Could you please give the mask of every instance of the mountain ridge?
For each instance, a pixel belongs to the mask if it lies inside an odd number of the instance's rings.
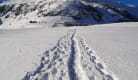
[[[138,12],[138,8],[129,6],[119,3],[114,2],[110,0],[106,2],[103,0],[98,1],[94,0],[38,0],[32,1],[26,2],[28,1],[23,2],[23,0],[18,0],[20,1],[15,0],[13,1],[5,2],[0,4],[0,10],[1,24],[2,24],[0,28],[11,27],[15,28],[15,23],[19,24],[19,26],[26,26],[24,25],[29,24],[30,21],[35,21],[40,23],[45,22],[45,23],[49,23],[53,21],[56,22],[54,23],[59,23],[70,22],[77,23],[94,24],[100,24],[117,22],[125,20],[128,21],[132,21],[137,20],[138,16],[137,14]],[[57,17],[59,17],[61,18],[57,20]],[[58,21],[54,21],[56,17],[56,20]],[[63,21],[64,20],[66,21]]]

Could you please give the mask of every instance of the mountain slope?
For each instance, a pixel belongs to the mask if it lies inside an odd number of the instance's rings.
[[[137,14],[138,12],[138,8],[134,7],[132,7],[118,3],[110,1],[106,2],[103,0],[96,1],[90,0],[43,0],[27,1],[19,0],[15,0],[13,1],[2,3],[0,5],[0,14],[1,20],[3,24],[0,28],[16,28],[15,25],[18,25],[24,27],[25,25],[30,23],[30,21],[35,21],[34,23],[38,22],[41,23],[51,23],[51,25],[55,25],[53,24],[57,23],[71,22],[76,23],[90,24],[109,23],[116,22],[122,20],[137,20],[138,16]]]

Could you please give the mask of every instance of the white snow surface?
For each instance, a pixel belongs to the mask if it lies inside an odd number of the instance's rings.
[[[63,27],[59,27],[51,28],[50,25],[40,24],[26,25],[26,27],[30,26],[34,27],[39,26],[39,28],[19,29],[10,30],[6,29],[1,29],[0,32],[0,78],[3,80],[60,80],[115,80],[137,80],[138,68],[138,48],[137,50],[138,44],[138,23],[134,22],[130,23],[119,23],[99,25],[85,26]]]

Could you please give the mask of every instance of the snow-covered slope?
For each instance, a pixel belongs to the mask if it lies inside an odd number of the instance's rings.
[[[137,28],[138,23],[120,23],[116,24],[110,24],[89,26],[79,27],[73,27],[67,28],[63,27],[57,28],[46,28],[46,24],[42,25],[35,25],[38,26],[44,26],[44,27],[32,29],[25,29],[5,30],[0,30],[0,78],[3,80],[137,80],[138,78],[137,73],[138,75],[138,61],[137,63],[138,55],[138,48],[137,50],[138,44],[138,26]]]
[[[32,2],[36,3],[42,0],[10,0],[15,3],[15,2],[18,3],[28,3]]]
[[[128,20],[132,21],[137,20],[138,16],[138,9],[137,7],[133,7],[119,3],[108,0],[106,3],[105,0],[97,0],[99,1],[93,0],[24,0],[13,0],[15,1],[11,1],[3,3],[0,4],[0,15],[2,23],[3,23],[0,27],[1,28],[19,28],[23,27],[28,24],[32,21],[40,23],[53,23],[50,25],[54,25],[55,23],[59,23],[61,24],[65,22],[70,22],[86,24],[96,24],[117,22],[119,21]],[[16,26],[19,25],[20,27]]]
[[[125,21],[137,21],[138,17],[138,8],[134,6],[126,5],[108,0],[12,0],[4,3],[0,3],[0,79],[5,80],[137,80],[138,68],[138,48],[137,50],[138,44],[138,31],[137,22],[133,23],[104,24],[105,23],[109,23]],[[77,25],[79,27],[62,27],[71,24]],[[88,26],[94,24],[101,24],[103,25],[98,25]],[[24,28],[29,28],[31,29],[22,29]],[[33,27],[40,27],[38,28],[32,28]],[[22,28],[20,29],[14,29],[16,28]],[[59,28],[55,28],[59,26]]]

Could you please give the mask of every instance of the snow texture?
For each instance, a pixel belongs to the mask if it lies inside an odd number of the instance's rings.
[[[128,80],[132,79],[133,80],[137,80],[137,67],[138,69],[137,62],[137,47],[138,43],[137,34],[137,23],[118,23],[114,24],[102,25],[72,27],[68,28],[62,27],[56,28],[42,27],[47,25],[46,24],[30,25],[27,26],[41,26],[41,28],[22,29],[8,30],[0,30],[0,45],[1,43],[0,50],[0,75],[1,79],[6,80],[62,80],[79,80],[83,79],[88,80]]]
[[[51,49],[46,51],[41,58],[41,60],[39,65],[35,70],[31,72],[27,72],[27,73],[23,80],[52,80],[50,79],[57,80],[65,79],[67,80],[69,77],[69,80],[94,80],[98,79],[103,80],[118,80],[112,73],[106,70],[103,63],[99,60],[98,61],[98,56],[89,48],[82,38],[76,35],[76,30],[70,30],[66,36],[62,37],[59,41],[56,46],[55,46]],[[84,57],[89,58],[86,62]],[[90,71],[90,73],[88,74],[86,73]],[[68,76],[67,77],[67,78],[64,77]],[[64,70],[63,68],[64,66]],[[67,59],[64,59],[65,58]],[[65,73],[62,73],[63,72]],[[51,76],[53,77],[50,77]]]

